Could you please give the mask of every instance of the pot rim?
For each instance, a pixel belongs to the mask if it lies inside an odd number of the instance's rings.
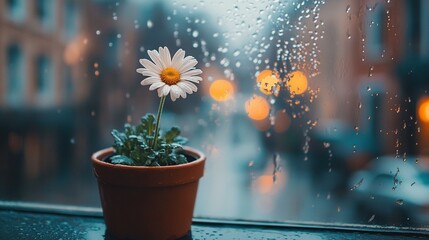
[[[102,159],[114,153],[115,152],[113,147],[105,148],[100,150],[93,153],[91,157],[92,161],[102,166],[115,168],[120,169],[141,169],[141,170],[145,169],[158,170],[175,169],[186,168],[194,165],[198,165],[201,162],[206,160],[206,156],[200,151],[194,148],[187,146],[183,146],[184,154],[197,158],[193,161],[188,163],[175,165],[161,166],[132,166],[117,164],[113,164],[105,162]]]

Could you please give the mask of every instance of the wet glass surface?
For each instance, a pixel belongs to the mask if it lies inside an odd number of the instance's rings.
[[[51,4],[31,4],[26,1],[0,1],[0,200],[7,200],[100,207],[96,182],[91,169],[90,157],[93,152],[112,145],[111,128],[121,129],[125,122],[136,123],[146,112],[156,112],[159,100],[156,93],[139,84],[143,77],[136,72],[141,58],[148,58],[147,51],[166,45],[172,51],[182,48],[199,61],[198,67],[204,72],[197,92],[175,102],[167,100],[162,120],[162,127],[179,125],[192,146],[203,151],[207,156],[205,175],[201,180],[194,216],[212,218],[281,221],[300,221],[414,227],[427,230],[429,222],[429,160],[429,81],[429,0],[315,0],[211,1],[199,0],[151,1],[86,1],[61,0]]]

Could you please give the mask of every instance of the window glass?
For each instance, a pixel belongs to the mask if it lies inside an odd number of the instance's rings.
[[[45,102],[51,100],[53,88],[52,69],[51,61],[47,56],[43,55],[36,57],[36,90],[38,97],[41,102]]]
[[[64,2],[64,23],[63,30],[67,39],[72,39],[78,32],[78,10],[75,1],[71,0],[68,0]]]
[[[6,83],[0,95],[7,97],[0,109],[0,199],[89,206],[101,206],[89,158],[93,152],[112,145],[111,128],[121,129],[125,122],[136,124],[144,113],[157,111],[159,100],[157,93],[139,84],[143,77],[136,72],[141,58],[149,58],[147,51],[166,46],[173,52],[180,48],[196,58],[204,80],[198,86],[198,91],[174,102],[167,99],[161,126],[179,125],[192,146],[203,151],[208,157],[204,176],[200,182],[195,215],[200,217],[273,221],[299,221],[427,228],[429,221],[429,112],[428,3],[423,0],[315,0],[209,1],[205,0],[115,1],[67,1],[55,8],[56,1],[38,0],[34,3],[37,17],[43,22],[54,23],[53,16],[62,16],[59,34],[35,30],[33,25],[2,24],[2,38],[19,40],[22,45],[2,46],[5,60],[0,67],[0,72],[5,72]],[[44,109],[24,99],[43,99]],[[35,59],[28,67],[22,57],[28,55]],[[18,106],[20,111],[12,111],[11,106]]]
[[[6,52],[6,64],[5,68],[6,72],[6,88],[7,90],[5,96],[6,96],[8,105],[14,106],[20,104],[24,101],[25,97],[24,86],[24,62],[22,49],[17,45],[13,44],[13,45],[7,47]]]
[[[53,15],[54,7],[54,2],[51,0],[36,0],[34,4],[35,4],[35,14],[37,18],[43,26],[44,27],[52,27],[54,22],[54,13]]]
[[[25,9],[26,5],[24,0],[7,0],[6,3],[8,14],[10,18],[16,21],[20,21],[24,20],[25,14]]]

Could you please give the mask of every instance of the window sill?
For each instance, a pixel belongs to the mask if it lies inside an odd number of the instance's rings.
[[[352,225],[339,225],[288,223],[253,222],[247,221],[230,221],[195,218],[193,224],[191,233],[182,239],[302,239],[376,239],[406,240],[411,239],[428,239],[429,232],[415,230],[411,229],[407,230],[391,227],[387,228]],[[95,208],[76,207],[51,205],[0,201],[0,239],[104,239],[111,239],[106,234],[101,209]]]

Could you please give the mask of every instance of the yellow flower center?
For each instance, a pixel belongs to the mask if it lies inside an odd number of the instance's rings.
[[[162,71],[160,75],[161,81],[167,84],[168,85],[173,85],[177,84],[180,80],[180,73],[177,69],[170,67],[168,67],[163,70]]]

